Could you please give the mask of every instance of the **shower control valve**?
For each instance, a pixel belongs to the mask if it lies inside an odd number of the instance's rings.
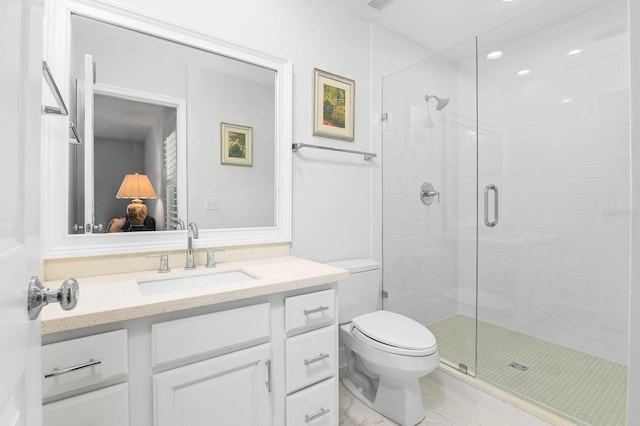
[[[434,200],[437,196],[437,202],[440,203],[440,191],[436,191],[432,184],[428,182],[424,182],[421,187],[419,193],[420,199],[424,205],[429,205],[433,203]]]

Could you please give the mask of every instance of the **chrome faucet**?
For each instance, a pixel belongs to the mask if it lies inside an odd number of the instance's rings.
[[[195,269],[193,245],[192,240],[194,239],[198,239],[198,230],[197,226],[194,222],[190,222],[188,226],[187,234],[188,236],[188,243],[186,253],[186,264],[185,269]]]

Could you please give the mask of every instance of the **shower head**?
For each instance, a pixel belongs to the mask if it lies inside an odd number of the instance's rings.
[[[435,95],[425,95],[425,102],[429,103],[430,98],[431,100],[432,98],[437,100],[436,111],[440,111],[445,108],[448,104],[450,100],[447,98],[442,99]]]

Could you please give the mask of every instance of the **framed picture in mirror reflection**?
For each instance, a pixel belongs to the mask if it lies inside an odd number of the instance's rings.
[[[221,125],[221,164],[245,166],[253,167],[253,146],[252,135],[253,131],[252,127],[233,124],[223,122]]]

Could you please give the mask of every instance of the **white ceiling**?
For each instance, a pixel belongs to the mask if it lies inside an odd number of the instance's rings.
[[[544,8],[535,20],[529,20],[527,32],[534,32],[540,29],[596,7],[612,0],[515,0],[507,2],[500,0],[394,0],[387,6],[379,11],[367,5],[370,0],[331,0],[337,5],[350,11],[359,17],[391,30],[436,52],[440,52],[524,15],[551,3],[556,3],[556,7],[549,8],[549,13],[544,14]]]

